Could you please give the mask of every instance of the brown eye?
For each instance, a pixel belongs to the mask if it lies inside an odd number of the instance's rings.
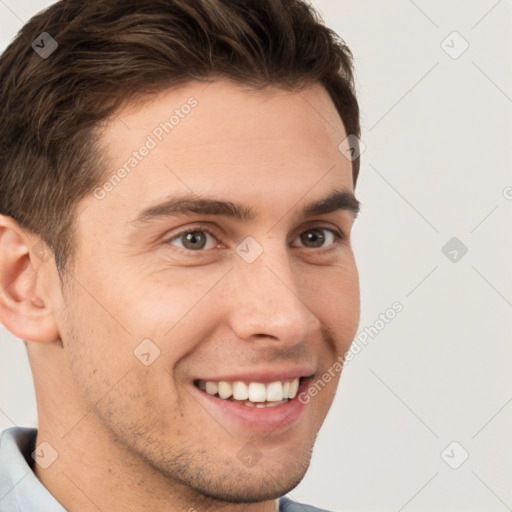
[[[319,248],[330,245],[334,244],[342,238],[340,234],[333,230],[325,228],[314,228],[308,230],[304,232],[299,236],[302,246],[309,248]],[[325,243],[326,241],[331,243]]]
[[[305,232],[301,236],[301,241],[306,245],[311,244],[310,247],[321,247],[325,240],[325,236],[321,229],[316,229]]]
[[[177,246],[187,250],[193,251],[204,250],[208,242],[208,234],[213,238],[213,234],[208,231],[204,230],[190,230],[188,231],[184,231],[172,237],[168,242],[172,245],[177,245],[171,242],[176,240],[182,244]],[[216,245],[213,243],[212,247]]]

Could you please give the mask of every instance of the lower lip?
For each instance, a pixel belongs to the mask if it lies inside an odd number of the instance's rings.
[[[192,385],[196,395],[200,396],[201,404],[205,404],[205,408],[216,416],[222,416],[222,418],[228,418],[245,429],[258,432],[268,433],[281,431],[297,423],[302,417],[307,404],[301,403],[298,399],[300,393],[306,390],[311,379],[309,377],[301,382],[296,396],[292,399],[282,405],[259,408],[248,406],[216,397],[198,389],[196,386]]]

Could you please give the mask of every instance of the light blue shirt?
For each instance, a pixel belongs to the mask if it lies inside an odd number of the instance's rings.
[[[33,469],[34,460],[31,455],[35,449],[37,429],[25,427],[12,427],[3,431],[0,437],[0,512],[67,512],[44,486],[34,474]],[[293,501],[287,497],[280,497],[279,502],[279,512],[327,512],[320,509]]]
[[[37,429],[22,427],[12,427],[3,431],[0,440],[0,512],[64,512],[66,511],[37,478],[32,469],[34,461],[31,455],[35,448]]]

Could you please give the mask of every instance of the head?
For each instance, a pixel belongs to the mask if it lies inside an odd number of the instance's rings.
[[[153,474],[188,493],[231,502],[256,502],[278,497],[297,485],[307,470],[314,441],[334,398],[340,372],[306,405],[296,399],[264,409],[219,398],[218,382],[242,382],[255,392],[277,390],[300,378],[300,392],[331,369],[353,340],[359,319],[359,287],[350,234],[358,205],[354,195],[360,162],[340,150],[350,134],[352,143],[359,137],[359,113],[354,91],[351,55],[344,43],[327,28],[308,4],[298,0],[223,1],[217,0],[151,0],[143,2],[62,0],[31,19],[0,58],[0,208],[1,320],[14,335],[27,341],[41,427],[84,442],[88,436],[112,441],[105,449],[112,457],[128,454],[144,475]],[[32,43],[45,31],[59,44],[46,58],[34,51]],[[242,397],[246,388],[235,384]]]

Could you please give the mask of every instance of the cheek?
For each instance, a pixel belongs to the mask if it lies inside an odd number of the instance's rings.
[[[355,336],[359,322],[360,312],[360,298],[358,273],[355,264],[352,260],[347,263],[318,273],[314,278],[308,278],[304,288],[307,292],[305,303],[330,330],[334,334],[338,353],[345,351]]]
[[[87,396],[88,400],[93,402],[99,400],[106,392],[114,387],[132,367],[133,363],[132,345],[129,336],[123,328],[101,309],[87,300],[83,301],[77,300],[74,305],[76,309],[71,313],[70,322],[63,336],[63,340],[70,369],[81,393]]]
[[[68,365],[77,388],[76,394],[86,399],[86,403],[93,404],[103,399],[110,392],[123,384],[131,371],[136,370],[137,364],[142,365],[135,357],[133,352],[135,347],[140,341],[133,334],[132,327],[128,321],[130,316],[128,311],[124,317],[116,308],[117,301],[110,299],[101,287],[95,287],[92,279],[88,281],[82,278],[81,282],[87,283],[87,290],[78,285],[74,287],[72,295],[66,298],[66,308],[62,319],[61,334]],[[121,297],[124,293],[118,287],[117,292]]]
[[[222,269],[216,269],[212,267],[198,268],[174,268],[169,267],[160,272],[156,271],[150,274],[138,274],[131,282],[127,283],[124,296],[117,301],[120,316],[126,317],[126,321],[131,327],[131,332],[140,339],[149,338],[164,339],[172,335],[175,330],[187,324],[192,325],[198,320],[197,310],[201,310],[201,318],[204,318],[203,302],[209,302],[209,293],[216,285],[223,275]]]
[[[87,411],[94,410],[96,415],[118,432],[127,432],[139,425],[148,425],[157,421],[168,421],[177,416],[177,408],[171,406],[179,402],[179,391],[172,386],[172,377],[168,370],[168,362],[161,354],[153,360],[155,354],[151,346],[144,346],[144,352],[148,352],[152,362],[146,366],[142,361],[146,361],[142,351],[136,348],[141,342],[129,335],[115,321],[106,319],[86,301],[76,300],[77,307],[89,305],[87,317],[77,314],[78,308],[69,319],[71,328],[66,333],[66,354],[73,381],[76,386],[76,397]]]

